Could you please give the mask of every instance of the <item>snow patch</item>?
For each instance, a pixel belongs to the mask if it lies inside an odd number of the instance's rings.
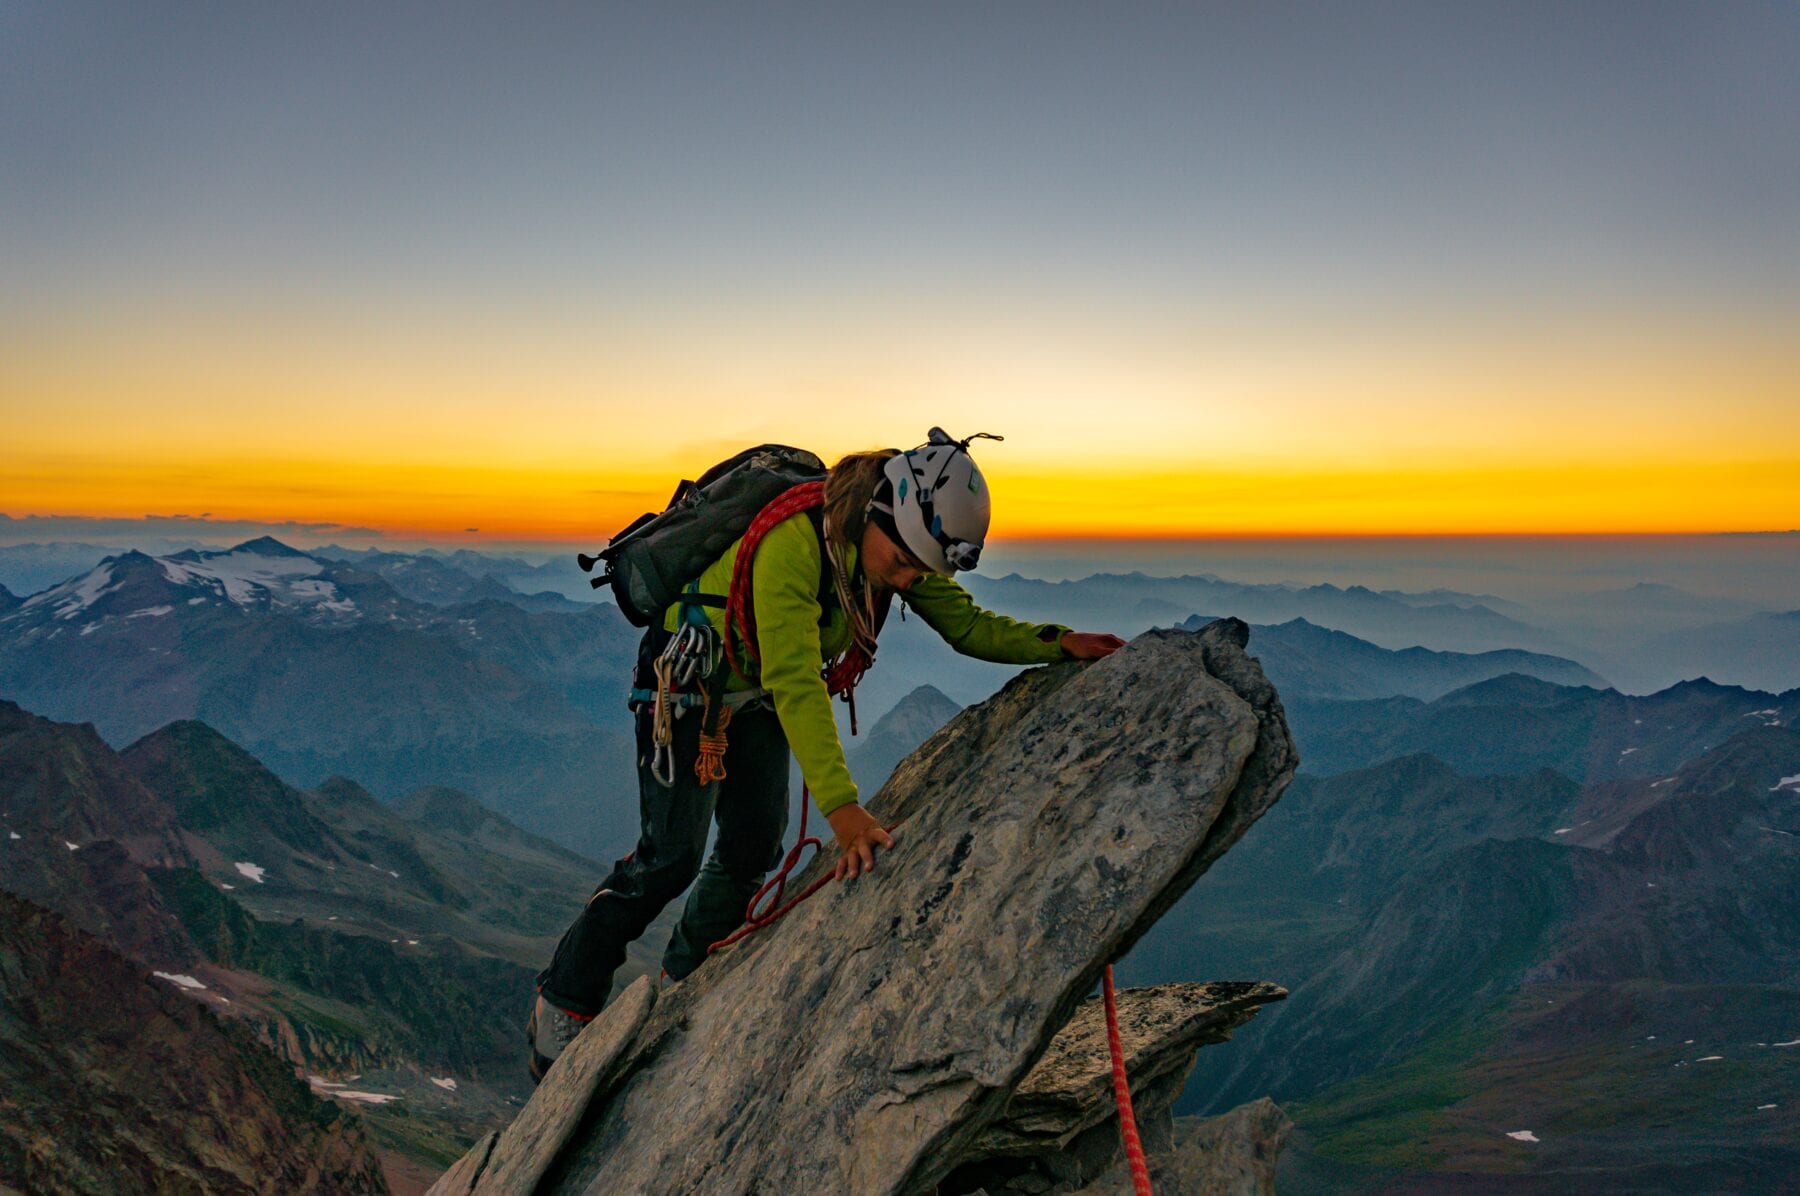
[[[55,618],[59,620],[71,619],[90,606],[107,591],[112,582],[112,565],[103,563],[84,575],[26,599],[20,609],[28,609],[45,603],[53,605]]]
[[[222,890],[231,891],[235,890],[235,886],[231,884],[221,882],[220,887]]]
[[[310,1074],[306,1078],[316,1094],[367,1104],[380,1105],[402,1099],[399,1095],[366,1092],[348,1089],[345,1084],[360,1077],[351,1075],[346,1082],[332,1082]]]
[[[159,617],[172,613],[174,609],[172,605],[160,605],[152,607],[144,608],[131,612],[125,617],[129,619]]]
[[[65,840],[64,842],[66,847],[70,852],[74,852],[80,850],[80,846],[78,844]]]
[[[1796,1039],[1791,1041],[1774,1043],[1768,1044],[1773,1047],[1791,1047],[1800,1046],[1800,1039]]]
[[[206,990],[207,986],[193,977],[185,974],[172,974],[160,971],[154,971],[153,976],[170,982],[186,989]]]
[[[445,1078],[431,1078],[430,1082],[435,1085],[447,1091],[457,1091],[457,1081],[453,1078]]]
[[[334,1090],[327,1094],[336,1098],[374,1105],[381,1105],[402,1099],[398,1094],[383,1094],[349,1090]]]
[[[280,557],[265,556],[253,551],[234,551],[224,553],[204,554],[197,560],[182,561],[158,559],[166,577],[177,585],[215,588],[236,605],[253,605],[265,600],[310,605],[338,598],[337,592],[330,582],[316,577],[325,569],[320,562],[306,556]]]
[[[1695,1062],[1720,1061],[1725,1057],[1717,1055],[1715,1055],[1698,1058]]]
[[[1571,827],[1566,827],[1557,829],[1552,833],[1556,835],[1562,835],[1570,833],[1575,828]]]
[[[1629,747],[1621,751],[1621,756],[1627,755],[1640,749],[1635,747]]]
[[[1678,779],[1677,777],[1672,776],[1652,783],[1651,788],[1659,787],[1662,785],[1670,783]]]
[[[1772,1103],[1757,1106],[1757,1111],[1772,1109],[1776,1108],[1778,1104]]]
[[[9,832],[9,840],[16,841],[20,840],[22,837],[16,832]]]
[[[1795,775],[1782,777],[1775,786],[1771,787],[1771,791],[1777,791],[1784,788],[1793,787],[1800,788],[1800,773],[1796,773]]]
[[[263,878],[267,870],[253,863],[247,862],[235,862],[234,867],[243,876],[259,884],[265,883]]]
[[[1532,1143],[1537,1143],[1541,1140],[1531,1131],[1525,1129],[1520,1131],[1515,1131],[1507,1132],[1506,1136],[1517,1141]]]

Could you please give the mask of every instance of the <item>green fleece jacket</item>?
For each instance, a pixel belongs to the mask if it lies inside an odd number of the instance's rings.
[[[823,627],[819,599],[823,550],[810,518],[801,512],[772,527],[758,546],[751,576],[761,662],[756,682],[769,689],[780,722],[821,814],[858,801],[857,789],[847,767],[821,671],[823,663],[847,648],[850,636],[846,616],[834,601]],[[1066,659],[1059,642],[1066,625],[1021,622],[980,608],[963,588],[948,576],[928,574],[897,596],[959,653],[995,663],[1036,664]],[[699,592],[727,594],[742,538],[700,575]],[[721,632],[725,613],[719,607],[698,607]],[[671,631],[679,627],[680,604],[668,609],[663,625]],[[726,691],[752,689],[752,683],[731,673]],[[855,577],[860,572],[854,545],[845,564]],[[754,660],[741,651],[739,661],[756,673]]]

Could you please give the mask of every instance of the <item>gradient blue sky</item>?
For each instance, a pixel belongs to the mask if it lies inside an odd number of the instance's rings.
[[[0,9],[0,317],[0,400],[14,417],[17,469],[0,511],[93,514],[211,508],[246,517],[381,519],[404,496],[359,494],[345,471],[404,466],[459,528],[476,500],[553,504],[574,482],[518,483],[604,457],[613,434],[668,436],[668,460],[767,435],[839,450],[921,437],[928,422],[1008,431],[1023,481],[1081,468],[1187,470],[1340,459],[1379,470],[1418,460],[1605,462],[1649,476],[1676,458],[1764,470],[1742,502],[1766,510],[1781,462],[1800,459],[1795,327],[1800,297],[1800,6],[1789,4],[830,5],[12,4]],[[293,478],[288,508],[216,464],[233,456]],[[150,477],[131,461],[139,443],[202,481]],[[512,472],[513,481],[454,481],[473,459]],[[118,501],[71,502],[58,476]],[[1720,526],[1793,526],[1797,495],[1782,515]]]

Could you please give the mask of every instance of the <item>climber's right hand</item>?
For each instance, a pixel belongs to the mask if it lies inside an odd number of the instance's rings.
[[[876,845],[892,849],[894,836],[856,802],[830,812],[828,819],[836,835],[841,855],[833,874],[836,879],[854,878],[864,871],[873,869]]]

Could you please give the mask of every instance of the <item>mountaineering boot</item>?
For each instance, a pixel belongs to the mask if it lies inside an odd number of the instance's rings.
[[[527,1024],[527,1037],[530,1048],[529,1071],[534,1083],[541,1082],[546,1072],[563,1051],[593,1018],[569,1012],[554,1005],[538,994]]]

